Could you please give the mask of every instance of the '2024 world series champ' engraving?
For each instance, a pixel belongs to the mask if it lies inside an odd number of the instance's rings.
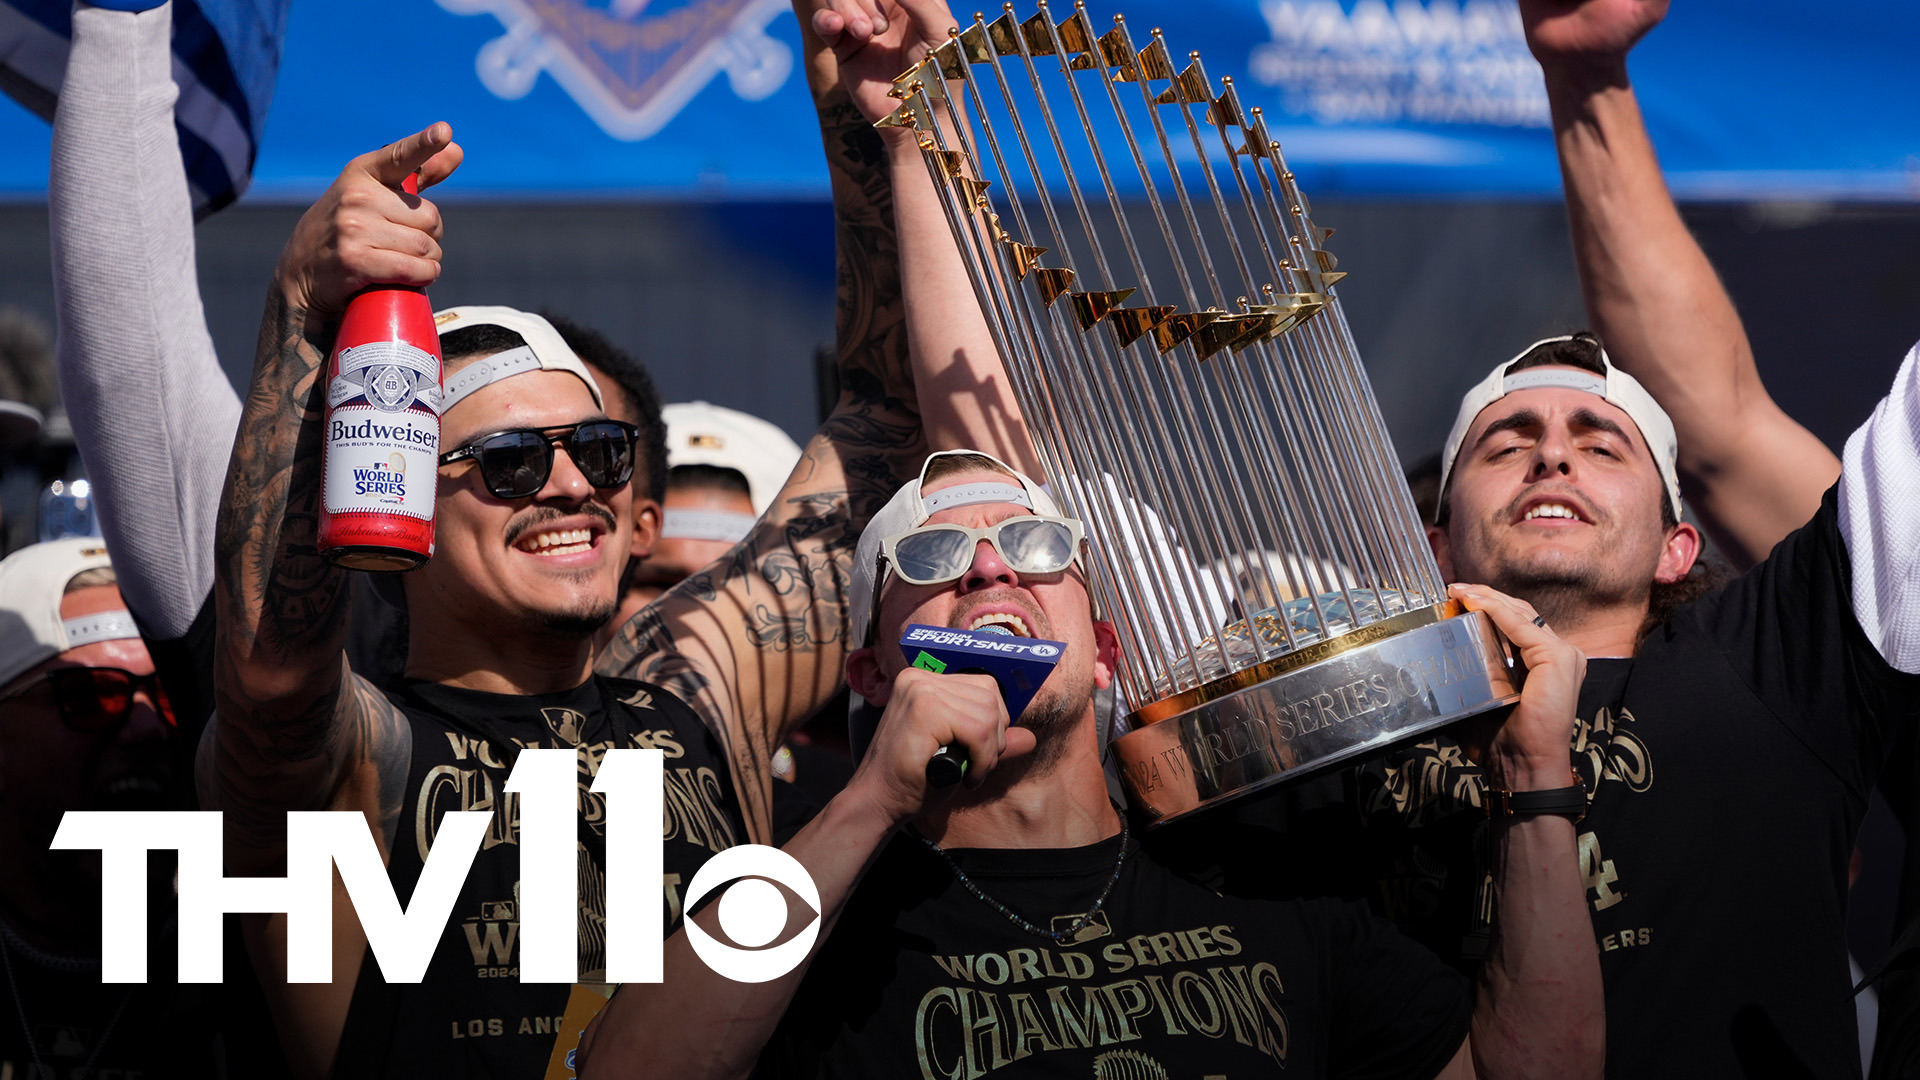
[[[1335,684],[1318,684],[1310,695],[1296,700],[1263,704],[1256,713],[1239,722],[1182,741],[1128,767],[1129,779],[1143,791],[1153,791],[1164,783],[1182,780],[1193,772],[1210,773],[1256,753],[1289,760],[1297,756],[1286,745],[1317,732],[1408,705],[1432,697],[1437,689],[1472,680],[1472,659],[1449,648],[1437,654],[1396,665],[1390,663]]]

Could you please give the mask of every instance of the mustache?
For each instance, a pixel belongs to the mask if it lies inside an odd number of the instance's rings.
[[[973,596],[955,605],[949,616],[950,625],[959,628],[969,621],[973,613],[984,607],[997,604],[1007,604],[1019,608],[1025,621],[1036,636],[1044,637],[1052,633],[1049,620],[1036,602],[1016,589],[996,588]]]
[[[1536,488],[1524,491],[1511,500],[1501,511],[1501,521],[1510,521],[1518,514],[1522,505],[1543,495],[1576,506],[1586,521],[1599,525],[1607,516],[1587,498],[1570,487],[1557,487],[1552,489]]]
[[[563,511],[557,508],[541,506],[530,508],[525,515],[515,520],[509,527],[506,537],[507,546],[511,546],[528,533],[556,521],[579,515],[584,515],[593,518],[604,526],[608,533],[617,531],[617,524],[612,512],[594,503],[589,502],[572,511]]]

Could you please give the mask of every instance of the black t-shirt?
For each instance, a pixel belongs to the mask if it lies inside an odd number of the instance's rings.
[[[1752,572],[1680,611],[1644,641],[1632,659],[1590,659],[1577,719],[1573,763],[1590,793],[1590,811],[1579,829],[1579,853],[1607,990],[1608,1072],[1615,1077],[1846,1076],[1859,1073],[1859,1053],[1844,937],[1848,860],[1871,787],[1894,735],[1920,714],[1920,678],[1891,669],[1859,628],[1852,611],[1849,567],[1831,491],[1819,513]],[[1360,785],[1387,914],[1440,951],[1457,953],[1469,931],[1485,879],[1472,847],[1483,816],[1483,777],[1444,736],[1362,770]]]
[[[724,758],[715,737],[687,706],[665,690],[644,683],[598,676],[572,691],[530,696],[497,695],[414,681],[393,696],[413,728],[412,760],[389,868],[397,896],[407,903],[445,812],[487,810],[494,816],[422,983],[386,984],[369,951],[355,993],[334,1075],[342,1077],[493,1077],[534,1080],[544,1074],[570,990],[566,985],[521,983],[518,975],[518,796],[503,791],[515,750],[502,754],[500,739],[521,747],[579,747],[580,972],[582,981],[598,981],[605,968],[604,801],[589,789],[604,752],[615,747],[664,750],[664,881],[668,927],[678,921],[683,887],[710,856],[745,839],[746,831]]]
[[[1017,927],[959,883],[944,860],[910,835],[893,839],[856,890],[760,1061],[758,1077],[911,1078],[1056,1076],[1100,1080],[1239,1078],[1258,1075],[1419,1078],[1438,1074],[1466,1037],[1471,1004],[1463,978],[1359,906],[1331,901],[1280,901],[1221,895],[1174,875],[1132,844],[1122,874],[1097,919],[1064,947]],[[1065,929],[1089,907],[1113,873],[1120,837],[1077,849],[972,849],[949,853],[984,893],[1038,925]]]
[[[214,1042],[220,987],[207,984],[179,984],[173,980],[178,941],[170,925],[149,931],[149,982],[134,984],[102,984],[98,964],[77,964],[24,947],[0,929],[11,996],[0,1009],[0,1077],[24,1080],[164,1080],[176,1077],[253,1077],[255,1072],[219,1069]],[[35,1072],[35,1053],[47,1072]]]

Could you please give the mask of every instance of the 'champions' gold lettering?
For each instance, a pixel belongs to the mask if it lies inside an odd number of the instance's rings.
[[[1279,970],[1271,963],[1182,966],[1242,953],[1243,948],[1229,925],[1130,936],[1105,944],[1098,954],[1109,976],[1141,969],[1135,976],[1091,985],[1096,962],[1083,952],[1020,947],[1006,952],[932,957],[941,972],[960,985],[937,987],[924,993],[915,1015],[916,1052],[923,1080],[975,1080],[1040,1053],[1108,1048],[1156,1036],[1231,1039],[1285,1066],[1290,1031]],[[1046,979],[1071,981],[1066,985],[1012,989]]]
[[[484,852],[503,844],[519,844],[519,795],[503,790],[508,764],[486,741],[447,731],[453,762],[433,766],[424,776],[415,794],[414,836],[421,861],[425,861],[444,814],[451,811],[483,811],[492,815],[481,847]],[[715,769],[705,766],[670,768],[663,771],[663,839],[680,839],[717,853],[740,842],[723,808],[726,795]],[[483,903],[483,913],[460,924],[479,979],[518,978],[515,902]],[[583,981],[596,981],[605,965],[604,871],[582,843],[579,867],[579,929],[580,970]],[[618,745],[610,740],[577,746],[577,810],[581,823],[594,834],[605,835],[606,811],[605,798],[590,789],[605,753]],[[685,758],[685,749],[670,728],[635,733],[628,743],[640,749],[661,749],[669,759]],[[664,874],[663,885],[670,921],[681,917],[680,874]],[[572,731],[585,720],[573,710],[549,709],[542,714],[550,727]],[[513,740],[519,749],[537,744]]]

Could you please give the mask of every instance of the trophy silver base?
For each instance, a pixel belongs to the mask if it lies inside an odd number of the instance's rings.
[[[1392,617],[1254,666],[1146,706],[1128,717],[1128,732],[1112,742],[1132,804],[1156,826],[1231,799],[1378,751],[1473,715],[1516,702],[1523,669],[1509,659],[1505,643],[1488,618],[1450,601]]]

